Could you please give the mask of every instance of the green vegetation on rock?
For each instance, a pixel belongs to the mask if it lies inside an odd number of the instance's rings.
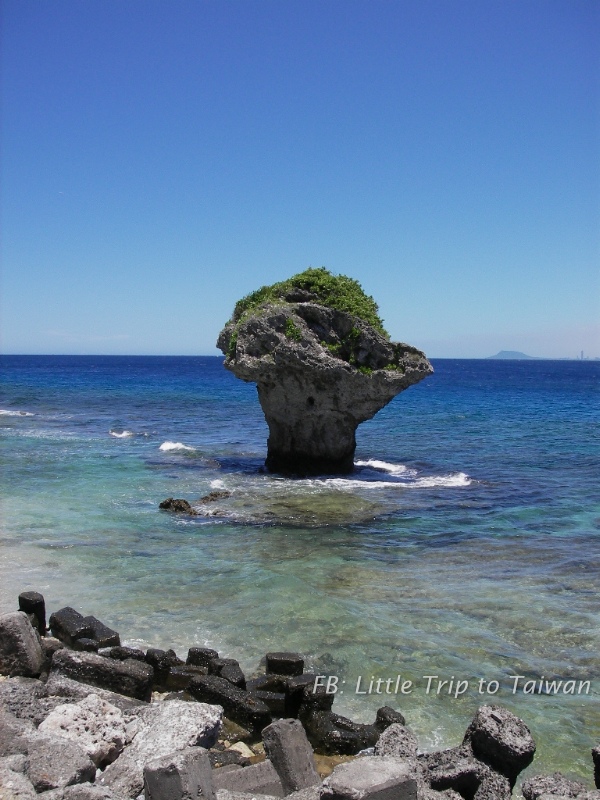
[[[370,325],[387,338],[390,338],[378,313],[378,307],[373,298],[364,292],[358,281],[343,275],[333,275],[325,267],[310,268],[288,279],[269,286],[264,286],[241,299],[235,306],[233,321],[237,322],[266,303],[295,302],[295,291],[302,298],[330,308],[352,314]]]
[[[296,341],[300,341],[302,337],[301,331],[296,325],[291,318],[287,318],[285,325],[285,334],[288,339],[291,339]]]

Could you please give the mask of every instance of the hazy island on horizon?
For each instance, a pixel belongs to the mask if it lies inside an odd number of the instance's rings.
[[[487,357],[489,359],[520,360],[535,360],[536,358],[519,351],[514,351],[502,350],[495,355]]]

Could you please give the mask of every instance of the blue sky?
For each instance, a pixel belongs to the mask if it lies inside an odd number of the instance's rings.
[[[392,337],[419,346],[431,357],[484,357],[506,348],[541,357],[600,356],[600,110],[600,4],[595,0],[301,0],[52,0],[4,0],[2,7],[2,349],[9,353],[217,354],[214,341],[240,295],[314,265],[355,277],[376,300]]]

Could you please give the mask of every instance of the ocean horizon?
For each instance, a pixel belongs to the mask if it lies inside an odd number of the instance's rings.
[[[598,449],[600,363],[594,359],[431,359],[435,374],[404,392],[359,429],[353,474],[290,479],[264,471],[268,430],[253,386],[225,371],[221,356],[105,356],[1,355],[0,445],[3,477],[1,501],[0,612],[15,610],[19,591],[42,591],[50,612],[66,605],[104,620],[130,645],[172,647],[184,658],[189,646],[206,645],[237,659],[250,675],[268,650],[301,651],[309,670],[337,677],[339,690],[333,710],[361,721],[372,721],[376,708],[387,704],[402,711],[424,750],[458,745],[478,705],[498,702],[523,718],[539,746],[533,765],[521,776],[554,769],[591,782],[591,750],[600,735],[599,653],[600,649]],[[166,497],[183,497],[199,510],[195,517],[158,510]],[[201,500],[215,491],[230,494],[209,502]]]

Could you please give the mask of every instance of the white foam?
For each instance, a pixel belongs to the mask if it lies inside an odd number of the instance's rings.
[[[23,416],[25,417],[34,416],[34,414],[30,412],[14,410],[0,410],[0,416]]]
[[[211,489],[225,489],[225,485],[223,481],[219,479],[211,481],[210,485]]]
[[[444,475],[415,478],[416,470],[407,470],[406,479],[401,481],[397,480],[366,480],[341,478],[317,479],[310,482],[315,485],[346,490],[362,488],[388,488],[392,487],[402,489],[445,487],[449,488],[470,486],[473,481],[466,473],[462,472]]]
[[[410,488],[449,487],[459,487],[468,486],[474,481],[467,474],[462,472],[452,474],[439,476],[433,476],[421,478],[416,480],[412,483],[406,484]]]
[[[125,430],[121,432],[110,430],[109,433],[112,436],[116,438],[125,438],[130,437],[134,435],[133,432]]]
[[[179,442],[164,441],[160,446],[159,449],[166,452],[173,451],[193,451],[196,449]]]
[[[380,460],[372,459],[364,461],[356,461],[354,466],[365,467],[387,472],[392,475],[402,475],[408,473],[414,473],[414,470],[409,470],[409,468],[401,464],[394,464]]]

